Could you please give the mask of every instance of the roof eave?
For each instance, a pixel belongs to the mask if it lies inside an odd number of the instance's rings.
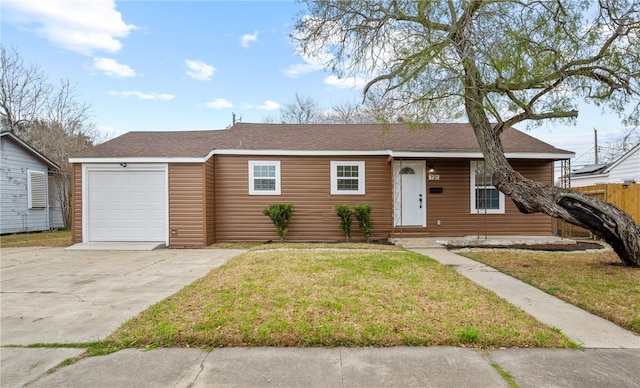
[[[607,178],[609,175],[609,173],[599,173],[597,174],[581,174],[575,175],[571,174],[570,176],[572,180],[592,179],[595,178]]]
[[[464,158],[481,159],[484,155],[480,152],[449,152],[415,151],[371,150],[285,150],[281,149],[275,150],[247,149],[219,149],[211,151],[206,157],[76,157],[68,159],[72,163],[185,163],[204,163],[214,155],[245,155],[268,156],[390,156],[394,158]],[[541,153],[519,152],[505,152],[506,159],[529,159],[562,160],[575,157],[575,153]]]
[[[60,168],[56,163],[51,160],[13,133],[9,131],[3,131],[0,135],[2,137],[7,136],[12,139],[22,147],[30,152],[39,159],[50,167],[58,171]]]
[[[206,157],[74,157],[69,159],[70,163],[78,164],[97,163],[204,163],[210,158]]]
[[[390,155],[397,158],[402,157],[442,158],[468,158],[481,159],[485,156],[480,152],[424,152],[402,151],[392,151]],[[551,153],[529,152],[506,152],[504,156],[508,159],[533,159],[556,160],[563,160],[575,157],[575,153]]]

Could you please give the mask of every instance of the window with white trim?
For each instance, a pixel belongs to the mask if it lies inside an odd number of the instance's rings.
[[[331,195],[365,195],[365,161],[331,161]]]
[[[28,209],[42,209],[46,208],[47,200],[46,177],[46,172],[29,170],[27,171],[28,179]]]
[[[248,161],[249,191],[249,195],[281,195],[280,170],[280,161]]]
[[[484,162],[480,161],[472,161],[470,170],[471,180],[471,213],[505,214],[505,198],[503,193],[496,189],[492,182],[492,178],[493,172],[488,168]]]

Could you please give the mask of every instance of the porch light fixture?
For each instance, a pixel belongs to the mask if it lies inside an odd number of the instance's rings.
[[[123,162],[124,163],[120,163],[120,166],[124,168],[127,167],[127,163]]]
[[[429,165],[429,173],[433,173],[434,171],[434,167],[433,165]]]

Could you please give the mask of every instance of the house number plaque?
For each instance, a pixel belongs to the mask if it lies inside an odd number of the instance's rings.
[[[440,180],[440,178],[439,174],[429,174],[428,179],[431,180]]]

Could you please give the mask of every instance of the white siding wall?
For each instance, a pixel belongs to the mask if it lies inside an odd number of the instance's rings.
[[[608,183],[622,183],[625,181],[631,181],[640,182],[640,147],[636,147],[630,154],[610,171],[609,176]]]
[[[598,184],[604,184],[608,182],[608,174],[601,174],[599,175],[589,175],[577,177],[571,177],[571,187],[580,187],[593,185]]]
[[[34,157],[22,147],[6,137],[2,137],[0,144],[0,234],[30,231],[40,231],[50,229],[49,214],[49,209],[28,209],[28,186],[27,182],[28,170],[40,171],[47,173],[48,169],[46,164]]]
[[[617,161],[609,168],[609,172],[596,175],[587,175],[572,177],[571,180],[571,187],[577,187],[588,186],[597,184],[616,183],[623,183],[626,181],[635,181],[636,183],[640,183],[640,146],[636,146],[618,161]]]

